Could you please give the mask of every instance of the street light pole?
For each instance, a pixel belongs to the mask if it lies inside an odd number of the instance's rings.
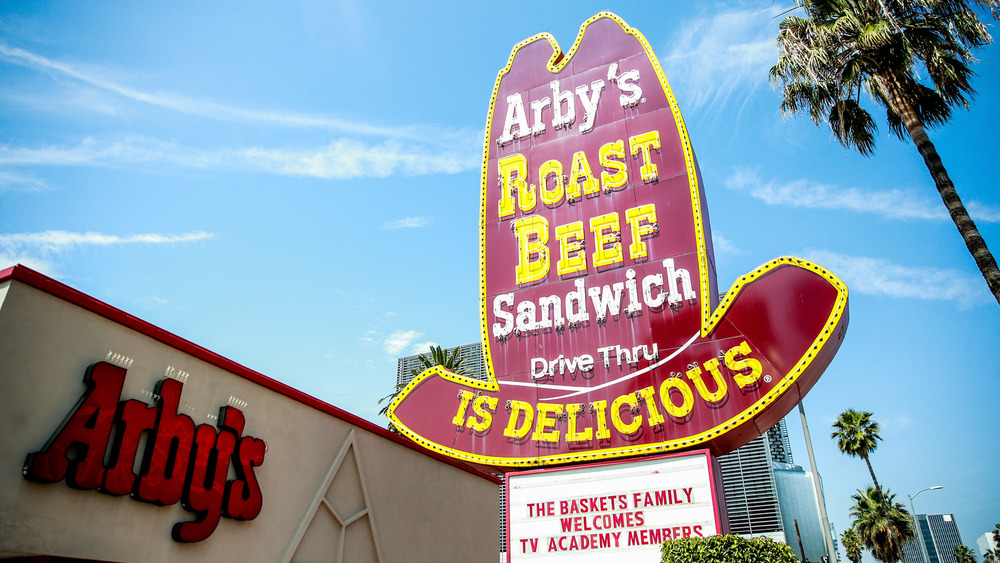
[[[832,534],[826,509],[825,500],[822,489],[820,485],[820,477],[816,463],[804,408],[801,399],[798,405],[798,407],[800,413],[807,450],[813,477],[814,492],[816,497],[821,519],[821,524],[826,550],[831,561],[836,561],[836,551],[834,546]]]
[[[929,490],[935,490],[942,489],[944,486],[933,486],[931,487],[923,488],[912,495],[908,495],[910,503],[912,516],[914,520],[914,523],[917,529],[917,536],[921,551],[922,556],[924,563],[927,563],[929,558],[925,543],[922,536],[922,530],[917,519],[917,515],[914,508],[913,499],[922,492]]]

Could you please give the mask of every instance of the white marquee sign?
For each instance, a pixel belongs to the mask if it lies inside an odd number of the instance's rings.
[[[713,469],[708,451],[702,451],[638,461],[600,464],[561,470],[547,470],[512,473],[507,475],[508,557],[511,562],[542,560],[549,562],[607,561],[610,554],[635,562],[660,560],[660,546],[664,540],[715,535],[720,527],[718,504],[713,492]]]

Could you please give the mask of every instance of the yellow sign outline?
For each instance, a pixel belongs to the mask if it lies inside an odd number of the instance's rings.
[[[834,334],[835,329],[843,319],[847,307],[848,293],[846,285],[829,271],[814,263],[794,257],[780,257],[770,261],[736,280],[714,312],[712,302],[715,297],[711,292],[704,221],[694,153],[678,106],[660,65],[645,37],[612,12],[601,12],[584,22],[571,49],[564,57],[555,38],[550,33],[541,33],[517,43],[512,50],[506,66],[498,72],[491,99],[485,134],[481,181],[482,191],[480,211],[480,305],[483,354],[489,380],[483,381],[454,373],[437,366],[424,371],[411,381],[390,404],[387,413],[389,420],[405,436],[431,450],[458,459],[487,465],[520,467],[561,464],[666,452],[689,448],[702,444],[725,433],[761,412],[783,395],[794,384]],[[436,376],[466,387],[494,392],[499,390],[489,346],[485,345],[490,335],[487,328],[485,255],[486,197],[489,151],[492,141],[490,137],[497,95],[503,78],[510,71],[519,50],[536,41],[547,40],[554,52],[547,65],[549,72],[558,73],[570,62],[581,43],[588,25],[605,18],[613,20],[641,44],[661,83],[676,123],[685,158],[696,240],[701,296],[701,337],[708,337],[723,319],[744,286],[778,268],[795,267],[810,270],[827,280],[838,292],[834,306],[824,326],[807,351],[776,387],[752,405],[735,416],[708,430],[692,436],[656,443],[581,452],[522,457],[496,457],[457,450],[432,441],[414,432],[395,416],[395,408],[423,381]]]

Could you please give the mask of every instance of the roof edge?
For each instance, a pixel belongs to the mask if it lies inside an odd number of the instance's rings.
[[[25,284],[153,339],[157,341],[287,397],[437,460],[477,475],[498,484],[502,484],[502,478],[491,473],[449,457],[425,449],[413,442],[354,414],[298,390],[163,329],[25,266],[19,264],[0,270],[0,282],[15,281]]]

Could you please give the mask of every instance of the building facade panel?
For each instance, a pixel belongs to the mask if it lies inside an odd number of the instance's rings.
[[[718,458],[721,470],[730,529],[733,534],[748,535],[772,534],[780,538],[783,528],[771,461],[770,449],[767,435],[762,435],[736,450]]]

